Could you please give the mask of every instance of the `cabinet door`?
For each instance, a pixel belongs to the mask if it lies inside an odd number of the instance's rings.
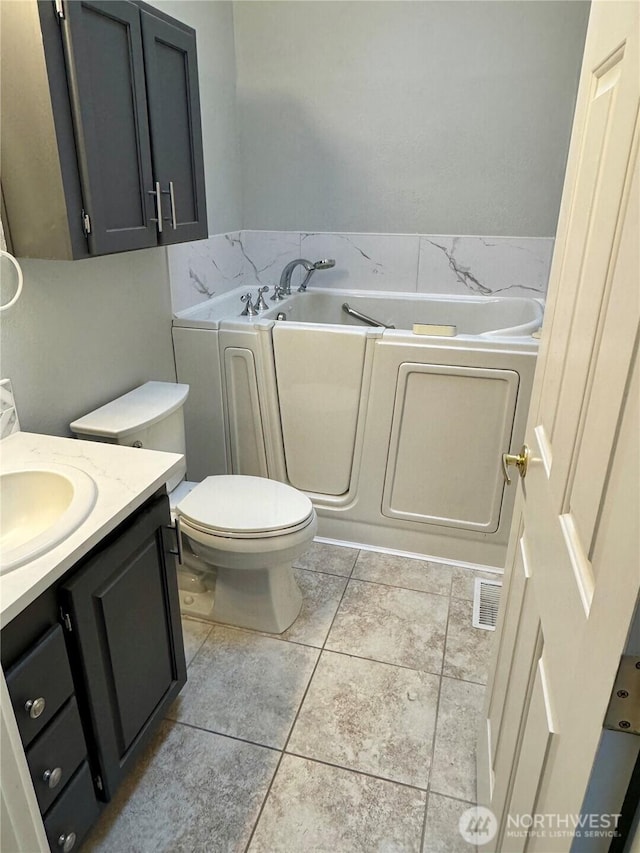
[[[91,720],[105,796],[109,800],[130,763],[144,745],[186,680],[186,670],[179,610],[175,562],[165,546],[163,529],[169,520],[168,499],[164,496],[142,511],[120,536],[91,559],[61,589],[59,597],[71,616],[72,631],[69,637],[83,675],[86,702]]]
[[[64,4],[63,36],[85,210],[90,218],[89,248],[92,254],[103,254],[142,248],[157,245],[151,158],[139,9],[125,0],[78,0]]]
[[[179,27],[142,10],[141,15],[149,117],[151,132],[154,180],[160,183],[162,195],[163,227],[158,239],[162,245],[204,238],[208,236],[207,226],[203,156],[195,31]]]

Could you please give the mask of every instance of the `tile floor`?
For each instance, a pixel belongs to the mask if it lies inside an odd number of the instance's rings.
[[[187,619],[183,620],[189,680],[156,736],[83,846],[83,850],[116,853],[352,853],[459,853],[471,850],[456,830],[461,813],[475,800],[475,742],[493,633],[471,628],[474,571],[337,546],[315,543],[297,563],[296,573],[305,601],[295,625],[279,637]]]

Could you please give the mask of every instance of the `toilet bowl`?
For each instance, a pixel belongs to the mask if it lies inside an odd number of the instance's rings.
[[[239,475],[220,475],[206,478],[174,506],[183,540],[204,566],[214,568],[216,573],[213,607],[210,615],[214,621],[271,633],[281,633],[291,625],[298,615],[302,604],[302,596],[293,575],[292,563],[310,544],[317,529],[316,515],[310,500],[300,492],[285,484],[264,478]]]
[[[195,484],[185,481],[186,465],[167,485],[172,509],[183,545],[185,589],[179,598],[184,612],[232,625],[272,633],[282,633],[294,622],[301,608],[302,596],[293,575],[292,562],[308,548],[317,530],[316,514],[308,497],[289,485],[265,478],[241,475],[215,475]],[[187,385],[162,382],[149,382],[71,423],[71,429],[79,438],[185,453],[183,406],[189,390]]]

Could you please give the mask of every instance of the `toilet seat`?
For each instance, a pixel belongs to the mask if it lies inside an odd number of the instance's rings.
[[[244,475],[219,475],[206,478],[176,504],[176,511],[188,526],[204,534],[233,539],[261,539],[286,535],[303,529],[310,525],[315,517],[312,503],[307,496],[292,487],[280,482],[264,478]]]

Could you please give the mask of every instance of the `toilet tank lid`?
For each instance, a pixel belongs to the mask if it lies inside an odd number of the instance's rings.
[[[156,381],[150,381],[78,419],[70,424],[71,431],[79,436],[86,435],[109,437],[115,439],[121,439],[138,430],[152,425],[173,413],[183,405],[189,393],[189,385]]]

